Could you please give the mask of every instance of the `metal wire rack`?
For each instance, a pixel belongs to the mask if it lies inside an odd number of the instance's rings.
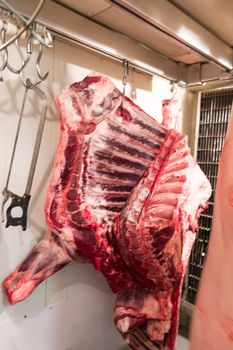
[[[214,197],[217,179],[218,164],[226,133],[233,100],[233,89],[225,89],[223,90],[201,93],[200,114],[200,118],[197,151],[197,162],[210,181],[212,188],[212,194],[209,200],[209,207],[200,217],[197,238],[194,245],[190,259],[188,274],[188,281],[187,300],[192,303],[194,303],[202,271],[209,240],[213,215]]]

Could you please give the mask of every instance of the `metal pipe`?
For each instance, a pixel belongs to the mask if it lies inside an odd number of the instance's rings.
[[[85,43],[78,40],[79,39],[74,39],[67,36],[63,34],[59,33],[54,30],[50,28],[50,32],[53,34],[54,38],[63,42],[69,42],[79,46],[87,49],[93,52],[100,54],[113,60],[117,62],[122,63],[125,61],[125,58],[122,58],[116,55],[112,54],[100,49],[95,47],[90,44]],[[129,63],[131,68],[134,68],[140,71],[150,75],[160,77],[166,80],[171,81],[172,81],[172,79],[161,74],[155,72],[149,69],[143,67],[132,62],[127,60]],[[178,87],[184,87],[182,83],[177,82]]]
[[[133,16],[137,16],[153,26],[171,38],[185,45],[191,49],[205,57],[212,62],[228,71],[232,69],[232,51],[231,47],[218,37],[195,20],[179,9],[176,5],[172,4],[170,0],[157,0],[155,5],[155,0],[149,0],[145,1],[141,0],[113,0],[110,2],[114,4],[119,7],[119,6]],[[183,23],[185,30],[181,30],[181,23]],[[196,35],[200,38],[197,42]],[[218,58],[222,56],[222,60]]]
[[[60,34],[62,38],[71,42],[78,44],[85,44],[82,46],[93,49],[97,52],[109,54],[109,57],[116,58],[121,62],[125,59],[130,62],[130,66],[134,65],[134,66],[142,71],[155,75],[168,78],[168,80],[177,80],[178,68],[178,63],[141,44],[129,37],[125,36],[94,21],[78,14],[52,1],[48,1],[39,15],[37,21],[45,26],[50,30],[57,35]],[[23,15],[28,16],[32,11],[35,0],[29,2],[25,0],[21,0],[18,7]],[[17,4],[17,0],[11,0],[11,2],[15,7]],[[186,65],[182,65],[182,69],[186,70],[187,69]],[[61,15],[62,17],[62,21],[60,21]]]
[[[4,50],[6,48],[22,35],[25,30],[27,29],[37,16],[40,11],[46,0],[40,0],[40,1],[37,7],[31,16],[28,20],[25,20],[23,16],[22,16],[9,4],[5,0],[1,0],[2,3],[11,11],[16,14],[16,16],[22,20],[23,17],[25,23],[24,27],[20,29],[16,35],[15,35],[0,47],[0,51]]]

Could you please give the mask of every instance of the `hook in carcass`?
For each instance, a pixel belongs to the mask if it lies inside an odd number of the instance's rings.
[[[13,150],[8,174],[7,178],[6,185],[3,191],[2,216],[2,222],[4,222],[4,207],[9,198],[12,200],[9,206],[6,211],[6,227],[13,226],[17,226],[21,225],[23,230],[26,230],[27,224],[27,215],[28,207],[31,196],[31,193],[30,195],[34,175],[39,152],[42,137],[48,106],[48,100],[46,96],[43,91],[31,82],[28,78],[26,82],[25,92],[21,109]],[[34,90],[37,95],[39,96],[42,101],[42,112],[39,123],[35,143],[31,163],[28,177],[24,194],[23,196],[19,196],[8,189],[16,148],[25,106],[29,90]],[[22,209],[22,215],[17,217],[12,215],[12,210],[18,207]]]

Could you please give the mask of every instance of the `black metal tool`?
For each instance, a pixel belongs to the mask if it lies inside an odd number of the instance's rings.
[[[4,196],[2,204],[2,222],[4,222],[4,207],[9,198],[11,199],[11,203],[6,211],[6,227],[13,226],[17,226],[21,225],[23,230],[26,230],[27,224],[27,215],[29,202],[31,197],[30,193],[32,185],[34,175],[39,152],[47,111],[48,105],[48,101],[46,96],[42,90],[35,85],[27,78],[25,88],[25,92],[21,109],[20,114],[12,155],[8,174],[5,189],[4,187],[3,194]],[[41,99],[42,103],[42,112],[39,123],[35,143],[31,163],[28,178],[26,185],[25,191],[23,196],[19,196],[8,189],[9,182],[10,178],[17,144],[19,133],[24,112],[27,95],[30,89],[35,91]],[[22,215],[16,217],[12,215],[12,210],[17,207],[22,209]]]

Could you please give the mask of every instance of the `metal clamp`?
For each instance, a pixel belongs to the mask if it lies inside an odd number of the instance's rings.
[[[12,200],[10,206],[7,208],[6,213],[6,227],[13,226],[17,226],[21,225],[23,230],[26,230],[27,224],[27,217],[28,207],[31,196],[30,194],[25,194],[21,197],[5,188],[3,191],[4,198],[2,212],[4,208],[4,205],[9,198]],[[13,216],[12,213],[12,209],[19,207],[22,209],[22,215],[17,217]]]

